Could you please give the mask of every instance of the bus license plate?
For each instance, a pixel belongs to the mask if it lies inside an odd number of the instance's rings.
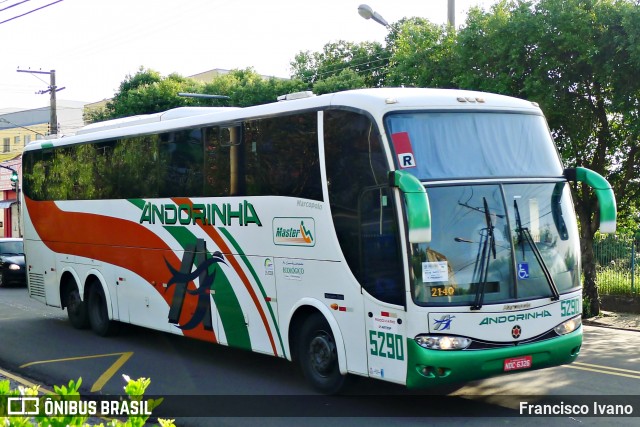
[[[532,356],[523,356],[521,357],[505,359],[504,362],[504,372],[516,370],[527,369],[532,366]]]

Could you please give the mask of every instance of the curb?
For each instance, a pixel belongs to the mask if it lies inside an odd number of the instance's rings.
[[[605,328],[619,330],[635,332],[640,332],[640,329],[633,328],[629,327],[623,327],[611,325],[597,321],[598,320],[591,320],[583,319],[581,324],[585,325]]]

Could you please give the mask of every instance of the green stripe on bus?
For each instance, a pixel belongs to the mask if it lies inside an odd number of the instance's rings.
[[[252,350],[250,338],[245,318],[239,302],[231,284],[221,268],[217,266],[218,270],[215,280],[215,293],[212,294],[226,337],[228,345],[248,350]],[[197,242],[197,237],[184,227],[176,226],[165,226],[165,228],[180,244],[184,248]],[[208,256],[212,255],[208,252]]]
[[[226,237],[241,258],[248,269],[259,288],[266,306],[267,306],[277,333],[278,337],[284,356],[286,357],[285,345],[284,346],[276,317],[270,304],[266,301],[267,295],[259,278],[251,264],[246,256],[236,241],[228,231],[227,229],[223,228],[217,229]]]
[[[146,202],[142,199],[128,199],[128,201],[140,209],[143,210]]]

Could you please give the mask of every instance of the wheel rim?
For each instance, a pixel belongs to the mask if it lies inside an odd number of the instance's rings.
[[[309,357],[311,366],[315,372],[323,376],[330,374],[333,369],[335,360],[336,348],[332,338],[326,333],[322,332],[311,340],[309,347]]]

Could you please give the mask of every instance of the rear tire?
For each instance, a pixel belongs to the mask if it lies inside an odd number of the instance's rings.
[[[300,366],[307,381],[317,390],[325,394],[334,394],[339,392],[345,383],[346,376],[341,374],[339,370],[337,351],[334,336],[328,323],[322,314],[316,313],[310,316],[302,326],[297,342],[298,349],[297,353]]]
[[[91,328],[98,336],[108,336],[114,334],[117,330],[117,322],[110,320],[108,315],[107,302],[100,283],[95,282],[89,289],[88,302],[88,317]]]
[[[85,329],[89,327],[89,319],[87,311],[87,303],[81,299],[79,292],[75,285],[65,293],[65,304],[69,320],[73,327],[77,329]]]

